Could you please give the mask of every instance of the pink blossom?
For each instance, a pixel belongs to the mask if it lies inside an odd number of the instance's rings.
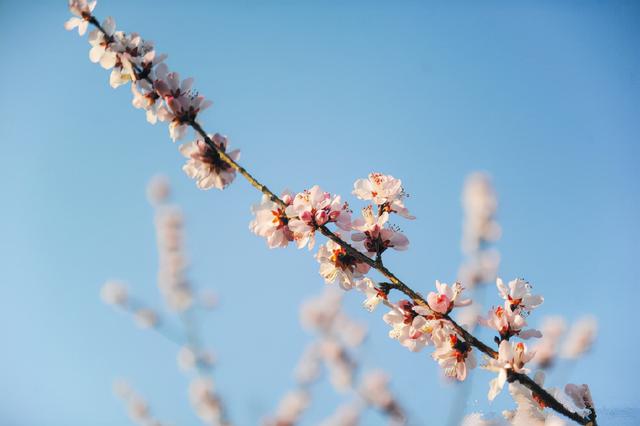
[[[254,233],[267,239],[267,244],[269,248],[282,247],[286,247],[290,241],[294,240],[293,233],[289,228],[288,224],[289,220],[285,212],[285,207],[271,200],[269,196],[263,195],[261,203],[252,206],[252,212],[255,216],[254,220],[250,222],[249,228]],[[281,199],[289,206],[293,201],[292,197],[287,191],[281,195]]]
[[[310,189],[297,194],[293,199],[293,203],[286,208],[286,214],[290,219],[288,225],[293,234],[298,247],[301,248],[308,244],[310,250],[312,249],[315,242],[315,232],[319,227],[331,222],[334,222],[340,228],[346,231],[351,230],[351,212],[346,203],[342,204],[339,196],[332,197],[329,193],[321,190],[319,186],[315,185]]]
[[[471,299],[466,299],[460,300],[459,297],[464,289],[460,283],[455,283],[451,286],[436,280],[435,286],[438,292],[430,292],[426,298],[430,308],[434,311],[444,315],[450,312],[455,306],[466,306],[471,304]]]
[[[370,270],[370,266],[358,260],[352,255],[346,251],[343,247],[329,239],[324,245],[320,246],[316,258],[320,264],[320,273],[328,284],[333,283],[337,281],[341,288],[348,290],[352,289],[356,284],[356,279],[361,277]]]
[[[531,294],[531,285],[523,279],[518,278],[509,282],[507,287],[504,284],[502,279],[498,278],[496,283],[500,296],[511,304],[512,310],[519,308],[526,312],[528,312],[542,304],[545,299],[541,296]]]
[[[409,242],[406,236],[394,229],[384,227],[389,217],[389,213],[385,212],[376,217],[373,212],[371,206],[369,206],[362,210],[363,219],[358,219],[353,222],[353,228],[362,232],[353,233],[351,237],[353,241],[362,242],[365,249],[369,254],[380,254],[388,248],[393,248],[400,251],[408,249]]]
[[[209,135],[209,138],[217,148],[217,150],[212,149],[201,137],[195,141],[181,145],[179,149],[181,153],[187,160],[186,164],[183,166],[183,170],[188,176],[197,181],[197,186],[201,189],[205,190],[213,188],[223,189],[227,186],[235,179],[236,171],[218,155],[218,151],[226,152],[228,141],[226,137],[219,134]],[[235,150],[226,154],[235,161],[240,157],[240,150]]]
[[[445,376],[454,378],[460,381],[465,381],[469,369],[476,368],[476,361],[475,356],[472,350],[472,346],[463,340],[455,333],[444,327],[437,330],[432,333],[432,339],[436,348],[432,356],[444,370]]]
[[[403,202],[406,195],[402,186],[401,180],[397,179],[390,175],[386,175],[379,173],[370,173],[367,179],[359,179],[355,181],[354,186],[353,194],[363,200],[371,200],[383,211],[396,213],[408,219],[415,219],[415,216],[410,215]]]
[[[103,68],[108,69],[112,68],[116,63],[116,52],[111,48],[116,41],[114,36],[115,30],[115,22],[113,18],[107,17],[102,24],[105,33],[97,29],[93,30],[89,35],[89,42],[92,47],[89,54],[90,60],[95,63],[99,63]]]
[[[487,317],[480,320],[481,324],[497,331],[500,336],[500,340],[507,340],[513,336],[517,336],[523,339],[527,339],[533,337],[543,337],[539,330],[531,329],[523,330],[527,323],[524,317],[518,309],[512,311],[512,306],[509,301],[505,301],[504,307],[500,306],[490,309]]]

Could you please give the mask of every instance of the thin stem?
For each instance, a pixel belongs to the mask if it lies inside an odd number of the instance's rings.
[[[322,234],[341,246],[348,253],[360,261],[379,271],[383,275],[393,284],[395,289],[410,297],[414,303],[428,308],[436,318],[448,320],[459,335],[468,343],[490,357],[498,358],[497,352],[476,338],[455,322],[448,314],[442,315],[432,310],[426,300],[397,277],[386,267],[365,255],[335,234],[327,226],[323,225],[317,228]],[[218,154],[222,160],[239,173],[254,187],[273,201],[281,206],[286,207],[284,201],[225,153],[217,147],[199,123],[194,120],[185,123],[192,127],[204,140],[208,147]],[[580,424],[596,426],[595,413],[591,416],[584,418],[568,409],[526,375],[509,371],[512,381],[518,381],[534,393],[539,396],[546,406],[570,418]],[[95,17],[91,16],[88,20],[111,41],[112,38],[104,30]],[[155,88],[154,83],[148,76],[143,74],[138,66],[134,66],[137,77],[146,80]]]

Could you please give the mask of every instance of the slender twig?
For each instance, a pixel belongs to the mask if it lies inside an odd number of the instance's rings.
[[[412,289],[402,281],[386,267],[365,255],[334,233],[327,226],[323,225],[317,228],[322,234],[342,247],[346,252],[362,262],[377,270],[393,284],[393,288],[410,297],[414,303],[428,308],[435,318],[443,319],[449,321],[458,334],[468,343],[493,359],[498,358],[498,353],[465,330],[452,319],[448,314],[442,315],[432,310],[424,297]],[[195,119],[184,123],[191,127],[201,136],[208,147],[218,154],[221,159],[240,174],[254,187],[282,207],[286,207],[286,203],[244,168],[216,146],[200,124]],[[567,408],[525,374],[518,373],[508,370],[510,380],[519,382],[539,396],[546,406],[570,418],[580,424],[596,426],[595,413],[585,418]],[[111,42],[114,38],[107,34],[95,17],[91,16],[88,20]],[[136,78],[146,80],[155,88],[154,82],[139,67],[135,66]]]

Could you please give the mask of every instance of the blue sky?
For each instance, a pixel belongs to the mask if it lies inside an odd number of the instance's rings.
[[[481,169],[492,174],[500,199],[500,222],[503,227],[501,277],[525,276],[547,299],[535,316],[561,314],[571,321],[589,312],[599,317],[600,333],[595,350],[570,371],[569,381],[589,383],[602,416],[612,424],[625,424],[638,416],[636,302],[639,297],[637,266],[639,255],[640,53],[638,49],[640,8],[636,2],[611,1],[517,2],[363,2],[237,1],[191,2],[103,0],[95,10],[99,17],[114,16],[119,27],[154,40],[172,68],[196,79],[196,87],[215,104],[201,118],[205,128],[229,135],[231,146],[243,149],[243,164],[273,188],[300,190],[315,183],[348,197],[354,180],[376,169],[400,177],[411,196],[407,204],[419,220],[401,224],[412,243],[409,252],[389,254],[387,263],[418,290],[427,291],[436,279],[452,281],[460,261],[460,191],[466,174]],[[193,264],[190,275],[201,287],[214,287],[221,297],[221,309],[202,318],[206,340],[221,361],[215,378],[237,424],[255,424],[291,385],[290,367],[310,339],[297,323],[299,301],[322,290],[316,262],[304,250],[267,251],[263,241],[248,232],[249,206],[260,198],[243,180],[223,192],[202,192],[180,171],[181,159],[164,125],[150,126],[131,104],[128,88],[110,89],[107,72],[89,62],[87,41],[61,27],[68,16],[65,2],[1,1],[0,8],[1,85],[0,168],[0,256],[2,260],[0,420],[9,426],[127,424],[123,406],[110,392],[113,378],[126,376],[151,403],[159,417],[178,425],[197,424],[186,399],[186,379],[176,370],[174,346],[137,329],[98,300],[98,288],[108,278],[124,278],[139,296],[161,307],[155,284],[157,262],[152,215],[144,194],[146,181],[156,173],[168,174],[187,217],[188,251]],[[455,391],[439,379],[438,369],[425,352],[413,355],[386,337],[387,327],[379,316],[361,311],[357,294],[348,294],[348,310],[368,324],[372,333],[361,354],[364,366],[385,368],[416,424],[440,424]],[[477,376],[468,411],[497,412],[511,404],[505,394],[490,406],[486,399],[488,372]],[[312,424],[333,410],[339,399],[323,386],[305,424]],[[366,424],[378,424],[381,418],[371,415]]]

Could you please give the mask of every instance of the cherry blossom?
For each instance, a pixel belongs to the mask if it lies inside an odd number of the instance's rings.
[[[441,328],[443,323],[437,320],[433,320],[420,314],[421,310],[411,302],[406,300],[401,300],[396,304],[392,304],[392,309],[383,316],[383,320],[393,328],[389,332],[389,337],[396,340],[413,352],[418,352],[431,342],[431,335],[435,329]]]
[[[364,308],[370,312],[371,312],[376,308],[378,304],[386,300],[387,300],[387,295],[380,289],[376,285],[373,280],[367,277],[364,278],[356,283],[356,288],[363,293],[367,297],[363,303]]]
[[[402,186],[401,180],[397,179],[392,176],[374,172],[369,174],[367,179],[359,179],[355,181],[354,186],[353,194],[360,199],[365,200],[371,200],[379,207],[380,211],[383,211],[396,213],[408,219],[416,219],[408,211],[404,205],[404,199],[406,195]]]
[[[191,178],[196,180],[198,188],[206,190],[212,188],[223,189],[227,186],[235,179],[236,171],[227,163],[220,158],[218,151],[226,152],[228,141],[226,137],[219,134],[209,135],[209,137],[218,150],[212,149],[201,137],[192,142],[181,145],[179,149],[181,153],[188,160],[183,167],[183,171]],[[235,150],[226,154],[235,161],[240,157],[240,150]]]
[[[70,18],[64,25],[65,29],[72,30],[77,27],[79,35],[82,36],[86,33],[92,13],[98,1],[92,1],[88,2],[85,0],[69,0],[68,4],[70,12],[75,16]]]
[[[496,283],[499,293],[502,298],[510,303],[512,310],[519,308],[524,311],[528,312],[542,304],[545,299],[541,296],[531,294],[531,285],[523,279],[518,278],[509,282],[508,287],[504,285],[502,279],[498,278]]]
[[[587,384],[578,385],[574,384],[567,384],[564,389],[566,394],[570,397],[577,408],[588,412],[594,410],[594,405],[590,390]]]
[[[293,233],[298,248],[301,248],[308,244],[309,249],[313,248],[315,241],[315,232],[319,227],[331,222],[335,222],[338,227],[346,231],[351,230],[351,212],[348,207],[348,204],[341,202],[340,196],[331,197],[330,193],[322,191],[320,187],[316,185],[309,189],[297,194],[294,198],[292,203],[286,207],[286,213],[290,220],[288,225]]]
[[[326,283],[330,284],[337,281],[341,288],[345,290],[349,290],[356,286],[356,279],[361,277],[370,270],[370,266],[357,260],[354,256],[348,253],[343,247],[331,240],[329,240],[319,248],[316,258],[320,264],[320,272]]]
[[[441,314],[448,314],[454,307],[461,306],[466,306],[471,304],[471,299],[466,299],[460,300],[459,297],[464,289],[460,283],[455,283],[450,286],[437,280],[436,280],[435,285],[438,292],[430,292],[427,297],[427,302],[432,310]]]
[[[507,379],[508,371],[509,370],[519,373],[527,373],[528,369],[525,368],[525,364],[533,358],[534,353],[528,351],[527,347],[523,342],[514,343],[504,340],[500,342],[497,359],[490,358],[487,364],[482,367],[498,373],[497,377],[491,380],[490,385],[490,389],[488,395],[489,400],[493,400],[502,390]]]
[[[393,248],[400,251],[408,249],[409,241],[403,234],[392,228],[384,227],[389,218],[388,212],[384,212],[378,216],[374,216],[371,205],[362,210],[363,219],[356,219],[353,223],[353,229],[361,231],[357,233],[353,233],[351,237],[353,241],[362,243],[366,251],[370,254],[381,254],[388,248]]]
[[[97,29],[93,30],[89,35],[88,40],[92,47],[90,50],[89,55],[90,60],[95,63],[100,63],[101,66],[106,69],[111,69],[116,63],[116,52],[112,50],[113,43],[116,43],[115,32],[115,21],[112,17],[107,17],[102,24],[103,32]]]
[[[267,239],[268,248],[285,247],[294,239],[293,233],[288,226],[289,219],[285,212],[285,208],[279,204],[271,200],[269,196],[263,195],[261,203],[251,207],[252,212],[255,216],[255,220],[251,221],[249,227],[252,232]],[[280,196],[287,206],[292,204],[293,198],[289,192],[285,192]]]
[[[527,323],[524,317],[518,309],[512,310],[512,305],[509,301],[505,301],[504,307],[500,306],[490,309],[487,317],[480,320],[481,324],[498,331],[501,340],[507,340],[513,336],[517,336],[523,339],[528,339],[532,337],[543,337],[539,330],[531,329],[523,330]]]
[[[516,409],[503,411],[503,416],[508,420],[510,424],[517,426],[526,426],[530,425],[535,426],[548,426],[555,425],[560,426],[565,424],[562,420],[545,411],[546,405],[542,398],[518,382],[509,383],[509,392],[516,404]],[[542,388],[544,385],[545,374],[539,370],[534,377],[534,382]],[[562,401],[563,397],[559,390],[554,388],[548,388],[547,391],[557,399]]]
[[[454,378],[460,381],[465,381],[469,369],[476,368],[476,361],[472,346],[462,339],[456,334],[447,330],[447,328],[441,328],[432,332],[432,339],[436,348],[432,356],[444,370],[445,376]]]

